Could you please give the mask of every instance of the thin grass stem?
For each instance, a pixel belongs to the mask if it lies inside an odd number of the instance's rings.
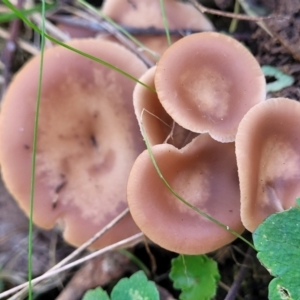
[[[160,0],[160,4],[162,16],[165,30],[166,34],[167,41],[169,46],[173,45],[172,44],[170,36],[169,28],[168,24],[168,20],[166,14],[164,2],[164,0]]]
[[[123,247],[131,243],[135,243],[139,241],[140,241],[143,236],[143,233],[139,233],[106,247],[92,253],[78,260],[66,265],[62,267],[46,273],[32,280],[32,284],[36,284],[55,275],[79,265],[96,257],[109,251]],[[6,297],[11,295],[20,290],[28,286],[28,282],[27,282],[18,286],[6,291],[2,293],[0,293],[0,299],[6,298]]]
[[[173,195],[187,206],[199,214],[217,225],[225,230],[230,232],[232,234],[238,238],[239,238],[247,244],[252,248],[255,249],[254,245],[235,231],[233,230],[228,226],[215,219],[211,216],[197,208],[187,201],[176,192],[170,185],[165,178],[161,172],[153,154],[151,147],[142,123],[141,124],[140,126],[142,134],[145,141],[148,152],[153,165],[158,175],[168,189]]]
[[[231,21],[229,29],[229,33],[232,34],[236,31],[238,23],[238,19],[233,18]],[[240,12],[240,5],[238,1],[239,0],[235,0],[234,10],[234,14],[239,14]]]
[[[96,241],[125,217],[129,212],[129,208],[126,208],[126,209],[110,222],[99,231],[91,238],[90,239],[75,250],[73,252],[47,271],[44,273],[46,274],[65,265],[77,256],[79,255]],[[27,287],[28,289],[27,285],[26,287],[13,296],[10,300],[16,300],[21,298],[26,292],[27,294]]]
[[[37,93],[36,106],[35,118],[34,123],[33,146],[32,156],[31,179],[30,203],[29,220],[28,246],[28,278],[29,284],[28,299],[32,300],[32,264],[33,242],[33,218],[34,200],[35,180],[36,158],[38,131],[39,114],[41,94],[42,89],[43,69],[44,56],[45,38],[45,12],[46,8],[44,0],[42,0],[42,20],[43,18],[41,33],[41,50],[40,63],[38,89]]]

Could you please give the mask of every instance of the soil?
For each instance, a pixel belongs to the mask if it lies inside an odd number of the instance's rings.
[[[300,101],[300,0],[248,0],[249,4],[258,6],[271,17],[264,20],[265,25],[269,28],[269,33],[254,22],[244,21],[239,21],[238,26],[233,35],[247,46],[261,65],[269,65],[277,68],[289,75],[293,76],[295,81],[293,85],[277,92],[271,93],[267,97],[286,97]],[[0,183],[0,289],[3,282],[3,289],[7,289],[26,281],[27,271],[27,247],[28,221],[6,190],[2,183]],[[225,299],[229,289],[233,285],[243,266],[245,267],[245,273],[242,281],[239,286],[237,299],[254,300],[261,300],[268,299],[268,284],[271,278],[265,268],[260,265],[254,253],[250,253],[250,258],[245,262],[247,247],[242,241],[236,240],[235,242],[209,255],[217,261],[221,275],[221,281],[218,288],[217,300]],[[44,273],[47,269],[73,251],[72,247],[64,243],[59,232],[55,229],[48,232],[34,227],[33,275],[34,277]],[[168,275],[172,260],[176,255],[157,246],[150,244],[150,251],[156,261],[156,269],[151,277],[164,291],[165,295],[160,299],[178,299],[180,292],[174,289]],[[76,296],[72,296],[73,300],[80,299],[84,290],[101,284],[109,290],[118,279],[131,274],[136,268],[130,260],[119,261],[119,256],[113,274],[106,274],[106,277],[89,283],[76,292]],[[75,289],[71,279],[76,273],[76,269],[57,277],[54,282],[49,282],[43,286],[44,290],[37,299],[71,299],[70,296],[62,296],[62,292],[66,289]],[[150,270],[155,267],[148,250],[142,243],[130,249]],[[98,274],[102,263],[117,254],[113,253],[107,257],[102,257],[97,263],[93,262],[87,267],[78,271],[88,277],[88,274]],[[222,9],[233,12],[233,1],[223,0],[214,1],[200,1],[204,4],[216,9]],[[29,55],[19,49],[16,53],[12,53],[14,63],[8,71],[12,73],[17,70]],[[231,20],[227,18],[216,16],[211,17],[218,31],[227,31]],[[20,32],[24,37],[28,36],[28,29],[21,25]],[[5,46],[5,39],[1,44],[3,55]],[[251,234],[247,232],[244,237],[251,240]],[[8,29],[10,25],[6,23],[4,27]],[[10,79],[5,77],[5,83]],[[73,5],[73,1],[67,2]]]

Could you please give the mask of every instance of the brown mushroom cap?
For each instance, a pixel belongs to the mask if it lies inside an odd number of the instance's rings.
[[[158,0],[133,0],[129,1],[123,0],[106,0],[103,5],[102,12],[123,26],[135,27],[143,29],[154,27],[160,29],[164,29],[164,24],[161,12],[160,1]],[[172,0],[164,0],[166,15],[168,22],[168,26],[170,30],[183,29],[191,29],[205,31],[211,31],[215,28],[209,20],[189,3],[184,3]],[[155,52],[161,54],[169,47],[166,36],[143,36],[139,35],[138,38],[142,43]],[[182,37],[174,36],[171,39],[173,43]]]
[[[233,143],[224,144],[216,142],[207,133],[197,137],[185,147],[179,150],[171,145],[156,145],[152,147],[153,154],[162,174],[174,190],[187,201],[237,232],[241,233],[243,228],[240,218],[240,195],[239,191],[236,161]],[[203,217],[177,199],[164,184],[155,169],[147,151],[144,151],[137,159],[134,164],[129,177],[127,191],[127,199],[132,216],[138,226],[151,240],[164,248],[175,252],[189,254],[197,254],[211,252],[229,243],[235,239],[234,235]]]
[[[192,131],[200,133],[208,132],[214,139],[223,142],[234,141],[238,125],[243,116],[251,107],[265,99],[265,79],[260,67],[256,60],[244,46],[232,38],[218,33],[207,32],[190,35],[180,40],[171,46],[164,54],[158,63],[155,76],[155,85],[160,101],[165,109],[179,125]]]
[[[300,121],[300,103],[286,98],[274,98],[266,101],[255,106],[246,114],[239,127],[236,139],[236,151],[240,183],[241,197],[241,215],[244,226],[250,231],[254,231],[257,227],[265,218],[274,213],[288,209],[296,204],[295,199],[300,196],[300,186],[299,182],[300,174],[300,139],[299,135]]]
[[[88,239],[126,208],[126,184],[130,169],[136,157],[143,150],[144,146],[134,114],[132,103],[132,92],[135,83],[122,75],[102,65],[61,47],[54,47],[45,51],[43,79],[37,145],[34,213],[33,220],[39,227],[51,228],[57,221],[64,226],[64,238],[73,245],[80,245]],[[3,178],[8,189],[19,203],[22,209],[28,214],[29,209],[31,166],[35,105],[38,83],[40,57],[38,56],[28,62],[14,79],[8,90],[3,102],[0,118],[0,160]],[[89,39],[71,41],[68,45],[100,58],[138,78],[146,69],[143,63],[122,46],[106,41]],[[138,230],[130,216],[118,223],[122,229],[116,227],[97,242],[93,247],[101,247],[129,236]]]
[[[176,124],[163,108],[157,96],[157,93],[148,89],[144,86],[138,83],[137,83],[134,89],[133,96],[133,101],[135,113],[138,121],[141,127],[141,131],[144,130],[149,142],[151,146],[168,142],[176,147],[181,148],[189,142],[195,137],[195,133],[189,131]],[[143,74],[139,80],[142,82],[155,89],[154,84],[154,76],[156,67],[152,67]]]

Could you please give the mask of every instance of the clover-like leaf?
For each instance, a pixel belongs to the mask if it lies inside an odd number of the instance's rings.
[[[258,252],[257,256],[260,261],[275,278],[269,283],[269,300],[295,300],[300,299],[300,273],[299,269],[300,263],[300,210],[297,206],[289,210],[272,215],[265,220],[256,230],[253,235],[254,244]]]
[[[271,76],[276,78],[276,81],[269,83],[268,83],[266,88],[267,92],[274,92],[279,91],[287,87],[291,86],[294,82],[294,77],[286,74],[282,72],[278,69],[274,67],[267,65],[263,66],[262,65],[262,70],[265,76]]]
[[[152,281],[148,281],[147,277],[143,271],[138,271],[129,278],[125,278],[121,279],[113,289],[111,295],[111,300],[159,300],[159,294],[157,289],[155,285]]]
[[[208,300],[214,297],[216,293],[217,288],[217,284],[220,278],[216,262],[205,255],[199,255],[195,256],[187,255],[179,255],[178,257],[172,260],[172,268],[169,276],[174,282],[174,287],[181,290],[180,299],[183,300]]]

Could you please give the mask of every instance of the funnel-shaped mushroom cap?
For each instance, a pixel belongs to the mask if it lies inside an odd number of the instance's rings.
[[[102,11],[104,13],[115,21],[124,26],[135,27],[145,29],[153,27],[160,29],[164,29],[164,25],[163,18],[161,13],[160,0],[133,0],[129,1],[125,0],[105,0]],[[183,29],[192,29],[202,31],[210,31],[214,30],[212,23],[189,3],[184,3],[174,0],[164,0],[166,15],[168,22],[168,26],[170,30]],[[168,47],[166,36],[143,36],[139,35],[138,39],[149,48],[157,53],[162,54]],[[176,41],[181,37],[177,36],[172,36],[172,42]]]
[[[138,83],[137,83],[134,89],[133,96],[133,100],[135,113],[140,126],[142,126],[141,130],[144,130],[149,142],[151,146],[168,142],[176,147],[181,148],[189,142],[195,137],[195,133],[189,131],[176,124],[163,108],[157,96],[157,93],[148,89],[144,86]],[[155,89],[154,84],[154,76],[156,67],[152,67],[145,72],[140,79],[140,81]]]
[[[203,133],[207,132],[215,139],[222,142],[234,141],[238,125],[243,116],[251,107],[265,99],[265,79],[260,67],[256,60],[244,46],[232,38],[218,33],[207,32],[190,35],[173,44],[164,54],[158,63],[155,76],[155,86],[160,100],[164,108],[178,124],[194,132]]]
[[[250,231],[254,231],[260,223],[271,214],[288,209],[296,204],[296,198],[300,196],[300,138],[299,134],[300,122],[300,103],[286,98],[275,98],[266,101],[255,106],[246,114],[239,127],[236,139],[236,151],[241,193],[241,217],[245,227]]]
[[[152,147],[153,154],[162,174],[173,189],[181,196],[190,203],[237,232],[241,233],[243,228],[240,218],[240,196],[238,182],[237,169],[233,143],[227,144],[217,143],[207,133],[197,137],[180,151],[171,145],[156,145]],[[136,160],[130,173],[127,190],[127,199],[132,216],[138,226],[152,241],[169,250],[180,253],[191,254],[206,253],[217,249],[229,243],[235,239],[234,235],[200,215],[184,204],[173,195],[164,184],[155,169],[147,151],[144,151]]]
[[[132,93],[135,83],[122,75],[101,64],[88,59],[62,47],[55,47],[45,51],[43,79],[38,131],[36,176],[35,184],[34,221],[39,227],[50,228],[58,221],[65,227],[64,235],[67,241],[76,246],[83,243],[126,208],[126,183],[133,162],[144,146],[135,117],[132,104]],[[0,118],[0,160],[3,178],[8,189],[19,203],[22,209],[28,214],[29,210],[31,164],[36,95],[37,95],[40,57],[35,57],[17,74],[8,90],[3,103]],[[132,53],[119,45],[110,42],[90,39],[73,41],[68,45],[97,57],[98,57],[138,78],[147,69]],[[119,223],[122,230],[114,228],[93,246],[100,247],[129,236],[138,230],[130,217]]]

